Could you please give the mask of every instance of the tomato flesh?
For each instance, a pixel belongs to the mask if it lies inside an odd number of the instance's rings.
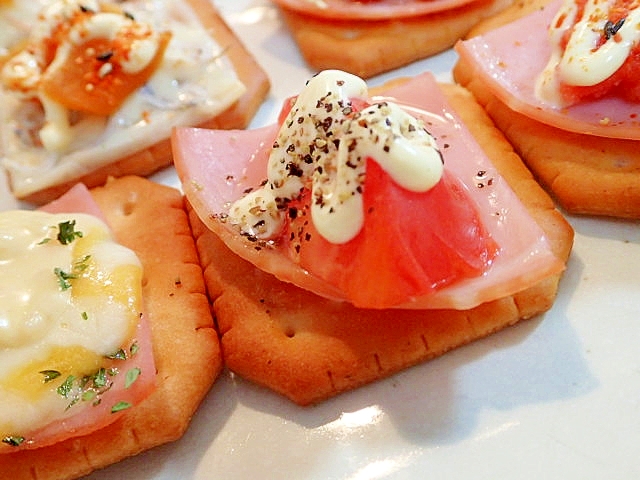
[[[411,192],[396,184],[373,159],[368,159],[363,196],[365,216],[364,226],[357,236],[345,244],[332,244],[318,233],[311,220],[308,191],[298,202],[291,205],[288,224],[283,238],[290,255],[306,270],[339,288],[355,306],[367,308],[386,308],[407,302],[465,278],[481,275],[498,252],[498,247],[485,230],[474,207],[467,198],[464,188],[447,173],[435,187],[424,193]]]
[[[640,74],[640,45],[635,45],[631,50],[624,64],[608,78],[594,85],[586,86],[561,85],[560,90],[561,95],[570,106],[585,101],[593,101],[611,94],[631,102],[640,103],[640,86],[637,79]],[[636,0],[617,0],[608,13],[608,19],[613,25],[627,18],[632,8],[632,3]],[[576,16],[576,22],[582,18],[586,0],[577,0],[578,12]],[[607,40],[603,32],[598,48],[607,41],[617,41],[616,34]],[[563,39],[563,49],[566,47],[573,29],[568,29]]]

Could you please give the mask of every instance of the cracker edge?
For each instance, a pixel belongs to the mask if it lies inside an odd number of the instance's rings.
[[[351,19],[344,21],[315,17],[304,12],[295,11],[283,6],[279,7],[284,19],[300,51],[308,65],[314,70],[339,69],[347,71],[363,78],[368,78],[408,64],[414,61],[432,56],[453,46],[456,41],[464,36],[477,22],[506,8],[514,0],[474,0],[468,4],[451,10],[413,17],[384,20],[366,20],[359,21]],[[397,37],[397,42],[388,40]]]
[[[180,438],[188,427],[192,416],[222,370],[222,358],[195,246],[180,191],[138,177],[127,177],[110,181],[104,186],[92,190],[93,196],[105,213],[119,241],[136,251],[144,266],[143,291],[147,313],[151,326],[157,372],[158,387],[146,400],[128,410],[114,423],[89,435],[70,439],[52,446],[0,455],[0,470],[6,478],[17,480],[53,480],[74,479],[154,447]]]

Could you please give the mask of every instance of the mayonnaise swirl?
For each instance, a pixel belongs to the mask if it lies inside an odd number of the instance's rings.
[[[634,46],[640,39],[640,11],[636,5],[632,5],[628,14],[620,23],[612,24],[610,14],[616,4],[616,0],[587,0],[581,18],[577,21],[578,9],[575,0],[565,0],[552,22],[548,32],[552,48],[552,53],[547,65],[537,81],[536,92],[540,99],[561,107],[564,103],[558,90],[561,84],[576,86],[593,86],[605,80],[615,73],[625,62]],[[570,32],[566,48],[562,48],[563,38]]]
[[[297,198],[306,187],[311,189],[311,217],[318,232],[330,242],[339,244],[347,242],[357,235],[365,222],[362,195],[366,171],[366,159],[372,158],[400,185],[408,190],[424,193],[440,181],[443,169],[442,157],[433,138],[426,130],[422,122],[391,102],[375,103],[354,114],[351,99],[367,99],[367,86],[363,79],[344,72],[329,70],[320,73],[310,80],[296,101],[280,129],[269,158],[266,184],[235,202],[229,210],[229,221],[240,226],[244,233],[264,239],[277,238],[284,224],[287,203]]]

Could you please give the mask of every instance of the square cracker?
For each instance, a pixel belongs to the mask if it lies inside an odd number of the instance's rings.
[[[204,226],[192,209],[190,218],[220,333],[225,364],[233,372],[282,394],[301,405],[318,402],[345,391],[390,375],[397,371],[431,358],[549,309],[555,299],[560,275],[553,276],[513,296],[487,303],[468,311],[445,310],[431,311],[357,309],[349,304],[328,300],[279,280],[232,254],[216,236]],[[566,262],[573,243],[573,230],[554,206],[552,201],[536,182],[507,142],[469,92],[459,86],[443,85],[446,96],[478,141],[547,234],[557,256]]]
[[[339,69],[366,78],[406,65],[414,61],[437,54],[453,46],[456,41],[462,37],[479,21],[500,11],[511,4],[513,0],[474,0],[464,5],[439,12],[412,17],[375,20],[346,19],[342,20],[322,18],[281,6],[283,17],[302,55],[310,67],[317,71],[328,69]]]
[[[214,40],[219,44],[232,64],[240,81],[245,85],[246,90],[242,97],[222,113],[200,125],[205,128],[231,129],[244,128],[248,125],[269,92],[270,83],[266,73],[220,15],[210,0],[185,0],[197,15],[200,22],[206,29]],[[121,159],[78,177],[29,195],[22,200],[37,204],[42,204],[57,198],[74,185],[79,182],[91,187],[102,185],[110,177],[119,177],[129,175],[147,176],[171,164],[173,160],[170,139],[168,138],[159,143]]]
[[[491,93],[466,62],[458,61],[453,71],[456,81],[470,90],[482,105],[544,187],[554,196],[561,207],[569,213],[608,216],[624,218],[640,218],[640,141],[607,138],[568,132],[533,120],[512,110]],[[468,35],[475,36],[499,27],[546,5],[550,0],[523,0],[497,15],[478,24]]]
[[[0,455],[0,477],[15,480],[60,480],[76,478],[163,443],[172,441],[182,436],[194,412],[222,369],[222,358],[195,246],[181,193],[176,190],[139,177],[125,177],[108,183],[92,192],[120,242],[136,252],[144,267],[143,290],[147,317],[151,326],[157,372],[157,389],[141,403],[127,410],[119,420],[105,428],[88,435],[75,438],[47,447]]]

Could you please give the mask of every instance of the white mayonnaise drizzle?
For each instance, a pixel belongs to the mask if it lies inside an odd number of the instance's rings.
[[[574,0],[565,0],[552,22],[548,32],[552,48],[552,53],[547,65],[537,80],[536,91],[538,97],[556,106],[564,106],[558,87],[562,84],[576,86],[592,86],[604,81],[616,72],[625,62],[634,46],[640,39],[640,8],[632,9],[622,24],[616,27],[615,34],[609,36],[601,46],[597,47],[608,27],[614,27],[609,20],[610,9],[615,5],[615,0],[587,0],[581,19],[576,23],[578,9]],[[561,49],[561,41],[567,31],[573,28],[565,50]]]
[[[443,170],[442,158],[434,139],[425,129],[422,123],[395,104],[388,102],[374,104],[355,114],[352,110],[351,99],[367,99],[367,84],[359,77],[340,71],[331,70],[321,72],[310,80],[297,99],[278,134],[269,158],[267,183],[235,202],[229,211],[229,221],[240,226],[244,233],[264,239],[272,239],[279,235],[285,220],[287,201],[296,199],[304,188],[311,185],[311,217],[318,232],[328,241],[338,244],[348,242],[361,230],[364,220],[362,193],[366,170],[366,159],[371,157],[400,185],[410,191],[423,192],[429,190],[440,180]]]

